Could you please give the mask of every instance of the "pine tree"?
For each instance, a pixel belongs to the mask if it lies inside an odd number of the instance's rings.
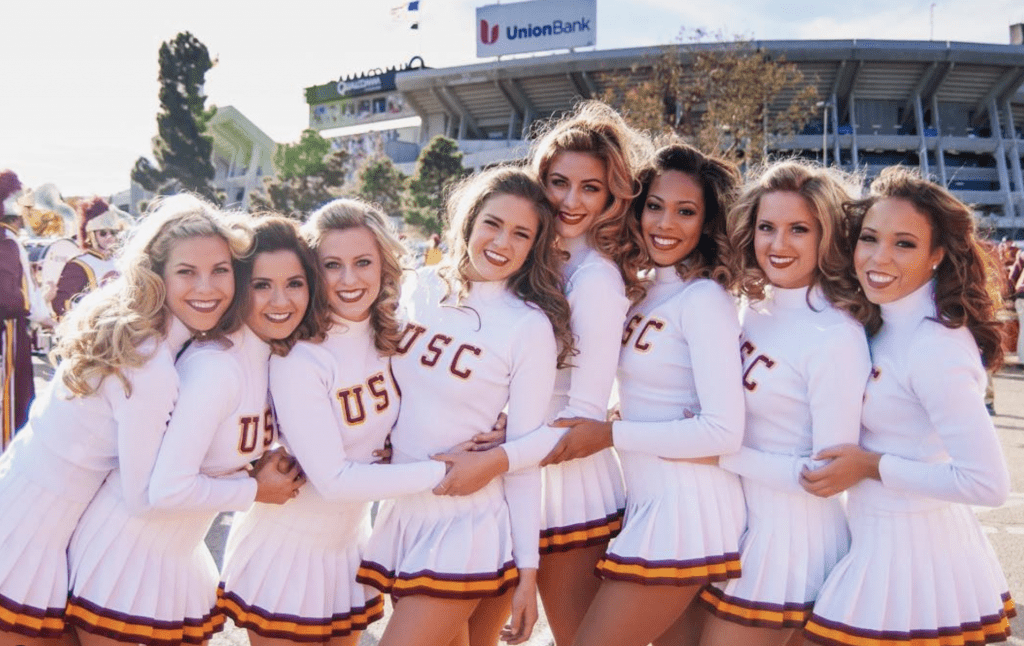
[[[215,175],[212,159],[212,137],[206,135],[207,125],[216,112],[216,107],[206,109],[203,88],[206,73],[214,64],[205,45],[189,32],[177,34],[174,40],[162,44],[159,51],[160,111],[157,116],[158,134],[153,140],[153,155],[156,161],[155,167],[145,156],[138,159],[131,173],[132,179],[147,190],[162,194],[191,191],[211,200],[217,199],[211,183]]]
[[[407,177],[397,169],[390,158],[386,156],[370,157],[359,170],[356,194],[361,198],[380,206],[386,214],[396,217],[402,217],[402,195],[405,188]]]
[[[425,234],[440,233],[444,228],[443,212],[447,195],[452,185],[464,176],[466,172],[462,165],[463,155],[454,140],[443,136],[438,136],[433,138],[421,152],[418,159],[415,173],[409,184],[408,201],[405,218],[406,222],[421,229]]]

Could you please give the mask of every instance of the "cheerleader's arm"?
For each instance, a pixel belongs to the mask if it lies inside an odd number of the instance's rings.
[[[525,436],[542,426],[554,383],[557,351],[553,333],[545,317],[542,324],[532,326],[532,330],[524,326],[524,334],[514,344],[515,355],[509,390],[507,436],[513,440]],[[504,475],[505,493],[511,519],[513,549],[516,565],[520,568],[537,568],[539,563],[539,549],[541,482],[539,468],[529,467]]]
[[[179,379],[173,364],[173,359],[165,348],[160,348],[150,360],[140,368],[127,371],[126,376],[131,386],[131,395],[126,394],[120,380],[115,377],[105,379],[102,386],[110,400],[117,429],[117,460],[122,482],[123,497],[130,513],[138,514],[151,507],[149,497],[150,480],[161,443],[178,396]]]
[[[402,464],[366,464],[350,460],[344,445],[341,424],[337,409],[338,401],[331,391],[333,380],[326,361],[317,362],[307,346],[292,350],[287,357],[271,357],[270,384],[280,429],[307,479],[325,499],[334,501],[359,502],[396,497],[429,490],[443,478],[446,466],[442,462],[424,461]],[[398,407],[399,401],[390,401],[388,405]]]
[[[730,296],[713,282],[690,288],[703,290],[684,302],[685,311],[680,312],[683,332],[690,351],[693,374],[700,410],[693,417],[661,422],[615,421],[612,425],[613,444],[618,448],[669,458],[698,458],[728,454],[738,451],[742,443],[745,415],[744,397],[742,387],[742,369],[739,352],[740,327],[735,306]]]
[[[913,344],[910,353],[910,383],[933,427],[940,437],[949,457],[946,462],[923,462],[887,454],[882,456],[879,465],[881,480],[886,487],[899,491],[965,504],[997,506],[1005,502],[1010,486],[1009,475],[993,423],[984,406],[985,374],[975,345],[941,331]]]
[[[179,396],[159,450],[150,483],[149,496],[151,504],[156,508],[214,511],[245,511],[253,504],[257,494],[257,481],[249,477],[232,478],[211,476],[202,473],[202,465],[220,428],[227,423],[241,401],[240,384],[244,383],[240,369],[231,355],[224,350],[204,350],[180,360],[177,366],[181,381]],[[254,451],[252,458],[259,457]]]
[[[604,419],[617,369],[623,328],[629,305],[620,276],[613,266],[601,264],[584,266],[573,278],[573,285],[568,295],[571,311],[571,323],[577,354],[569,357],[571,375],[567,402],[564,408],[555,414],[554,418],[575,418]],[[565,432],[565,428],[545,427],[517,441],[507,441],[504,447],[508,456],[510,472],[538,464],[552,449]]]

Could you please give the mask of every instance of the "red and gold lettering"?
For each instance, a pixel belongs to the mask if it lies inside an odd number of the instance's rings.
[[[370,392],[376,401],[374,408],[376,412],[381,412],[388,408],[390,401],[386,386],[385,379],[383,373],[377,373],[367,381],[367,385]]]
[[[366,417],[365,409],[362,396],[363,388],[362,384],[352,387],[339,390],[336,397],[341,401],[344,415],[347,423],[354,426],[360,424],[365,421]]]
[[[264,449],[269,448],[273,443],[277,434],[277,426],[273,411],[269,406],[265,411],[263,416],[264,424],[264,432],[263,445]]]
[[[750,341],[744,340],[742,344],[740,349],[741,361],[745,361],[748,357],[752,356],[756,348]]]
[[[743,385],[747,390],[752,392],[756,390],[758,383],[749,378],[751,373],[758,364],[763,363],[767,369],[772,369],[776,362],[764,355],[759,355],[753,360],[744,372],[743,379]]]
[[[635,314],[625,323],[622,339],[622,345],[625,346],[636,327],[643,318],[642,314]]]
[[[403,335],[397,347],[396,352],[402,355],[406,354],[418,337],[426,331],[425,327],[410,322],[403,331]]]
[[[255,450],[257,443],[257,439],[260,420],[260,416],[243,416],[239,418],[240,434],[238,449],[240,453],[250,453]]]
[[[634,346],[639,352],[646,352],[650,350],[651,344],[645,341],[645,336],[650,329],[660,330],[664,328],[665,322],[653,318],[647,321],[637,336]]]
[[[447,345],[451,343],[452,338],[446,335],[440,334],[435,334],[427,345],[429,351],[423,355],[420,360],[423,365],[430,367],[435,366],[441,354]]]
[[[463,379],[467,379],[473,372],[469,369],[460,369],[458,365],[463,352],[467,351],[479,357],[482,351],[480,348],[466,344],[462,344],[456,351],[451,363],[450,370],[454,375]]]

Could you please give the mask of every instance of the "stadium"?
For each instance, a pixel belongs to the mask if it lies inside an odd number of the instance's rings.
[[[975,208],[981,224],[998,237],[1024,238],[1024,182],[1021,159],[1024,147],[1019,134],[1024,125],[1024,49],[1021,24],[1011,26],[1009,45],[952,42],[857,40],[753,41],[770,58],[795,63],[819,96],[818,108],[798,135],[770,137],[770,151],[820,159],[865,172],[869,179],[887,165],[915,166]],[[467,167],[476,169],[526,155],[525,136],[534,122],[569,109],[578,99],[599,97],[615,76],[633,69],[642,75],[664,48],[647,47],[562,53],[484,62],[440,69],[426,67],[418,57],[405,66],[344,78],[305,90],[310,110],[310,127],[335,140],[337,146],[365,147],[366,134],[335,137],[360,127],[377,131],[385,151],[405,173],[412,173],[420,148],[438,134],[456,139]],[[714,43],[680,48],[680,63],[686,67],[697,48],[721,46]],[[419,117],[419,125],[394,128],[387,124],[409,117]],[[783,110],[792,94],[780,96],[770,110]]]

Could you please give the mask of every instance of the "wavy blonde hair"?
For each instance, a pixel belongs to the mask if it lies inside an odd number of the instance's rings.
[[[299,225],[295,220],[272,214],[262,214],[253,221],[253,246],[250,255],[243,261],[239,273],[243,292],[236,297],[244,304],[243,310],[248,318],[251,306],[251,283],[255,262],[260,254],[282,251],[290,251],[297,257],[304,272],[309,296],[309,302],[298,325],[290,335],[283,339],[273,339],[268,342],[273,353],[284,357],[298,340],[323,341],[330,324],[330,311],[324,279],[316,253],[300,232]]]
[[[630,127],[614,109],[598,101],[583,101],[578,104],[573,112],[541,128],[530,153],[531,165],[542,185],[546,186],[551,165],[559,153],[568,152],[588,154],[602,161],[606,169],[609,198],[604,210],[591,225],[586,234],[590,244],[617,265],[624,281],[627,295],[636,303],[644,293],[638,277],[639,266],[635,264],[637,258],[629,252],[642,243],[637,230],[629,224],[627,214],[633,200],[641,189],[636,175],[647,165],[652,147],[648,138]]]
[[[995,317],[1003,305],[999,285],[1001,269],[992,256],[984,252],[979,243],[975,219],[971,210],[943,187],[926,180],[917,172],[901,167],[889,167],[872,182],[869,197],[847,205],[851,240],[854,245],[860,236],[864,218],[871,206],[883,199],[901,199],[910,203],[914,209],[926,217],[931,227],[931,251],[941,247],[945,253],[934,274],[935,286],[934,298],[938,314],[937,321],[948,328],[967,327],[976,341],[987,369],[996,371],[1004,361],[1002,349],[1002,327]],[[871,304],[873,311],[880,317],[878,306]],[[870,332],[878,331],[876,326]]]
[[[872,322],[872,309],[853,273],[852,248],[845,228],[843,207],[856,193],[859,183],[855,177],[835,168],[827,168],[815,163],[792,159],[767,164],[754,173],[733,205],[728,217],[728,240],[727,261],[735,278],[735,290],[753,300],[765,298],[765,288],[771,283],[757,261],[754,249],[754,242],[759,203],[765,195],[775,192],[789,192],[799,195],[817,220],[822,232],[817,251],[816,269],[810,286],[818,285],[829,302],[866,326]]]
[[[656,150],[651,165],[640,174],[641,190],[633,204],[631,221],[639,233],[642,215],[651,186],[658,176],[668,171],[676,171],[692,177],[701,187],[704,209],[704,219],[699,239],[693,251],[676,263],[675,268],[680,277],[687,279],[698,277],[710,278],[728,289],[733,281],[731,270],[723,262],[723,251],[728,245],[726,226],[726,216],[735,198],[741,179],[737,167],[729,161],[707,155],[687,144],[676,140]],[[632,252],[633,263],[645,268],[653,265],[645,243],[636,246]],[[641,233],[639,238],[645,242]]]
[[[308,241],[318,251],[325,235],[331,231],[342,231],[357,228],[365,228],[375,237],[382,265],[380,292],[370,308],[370,318],[377,350],[384,356],[394,355],[397,351],[402,331],[397,317],[403,268],[401,259],[407,255],[407,250],[398,238],[383,211],[371,204],[360,199],[343,198],[331,201],[312,213],[302,229]]]
[[[494,196],[507,195],[525,199],[531,203],[538,218],[538,228],[529,253],[523,265],[507,279],[508,289],[522,300],[539,308],[549,318],[559,347],[558,364],[561,368],[576,351],[570,324],[570,308],[564,292],[564,282],[561,272],[561,252],[557,250],[553,211],[541,186],[528,170],[510,166],[497,166],[465,179],[455,188],[448,201],[449,226],[446,233],[449,252],[440,264],[438,272],[448,285],[448,296],[455,293],[459,302],[467,294],[469,281],[467,277],[471,263],[468,243],[475,223],[485,203]]]
[[[239,260],[248,253],[251,243],[251,233],[244,218],[223,213],[212,205],[192,195],[182,194],[161,199],[154,204],[154,208],[131,233],[118,260],[121,275],[109,284],[87,295],[71,310],[58,327],[59,341],[54,353],[64,360],[63,384],[76,396],[87,396],[96,392],[105,377],[115,375],[122,382],[126,395],[131,395],[131,385],[124,373],[125,369],[142,367],[151,357],[138,349],[148,340],[166,336],[170,313],[166,304],[166,289],[163,277],[165,265],[172,250],[180,241],[200,237],[218,237],[225,241],[232,255],[236,295],[244,288],[239,285]],[[205,338],[220,339],[239,328],[243,320],[241,304],[234,298],[232,303],[214,328],[205,334]]]

